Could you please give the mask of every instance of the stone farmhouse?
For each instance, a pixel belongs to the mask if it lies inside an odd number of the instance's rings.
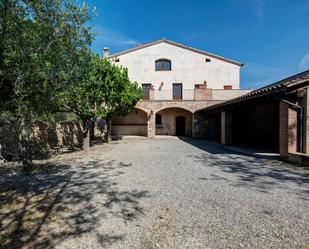
[[[178,135],[195,136],[194,113],[198,110],[222,101],[237,97],[248,92],[248,90],[240,90],[240,70],[243,64],[239,62],[217,55],[165,39],[161,39],[156,41],[141,45],[125,51],[111,55],[108,48],[104,48],[104,56],[108,58],[118,65],[128,68],[129,77],[133,81],[137,81],[142,87],[144,94],[143,98],[136,106],[134,110],[125,117],[114,117],[112,123],[112,131],[114,135],[141,135],[151,137],[158,135]]]
[[[125,117],[114,117],[112,121],[112,134],[117,135],[138,135],[152,137],[156,135],[168,135],[201,137],[227,145],[237,146],[279,154],[282,159],[293,162],[309,164],[309,70],[292,76],[253,91],[240,89],[240,70],[243,64],[239,62],[217,55],[168,40],[161,39],[109,56],[109,49],[104,47],[104,56],[118,65],[128,69],[130,79],[141,84],[144,94],[143,99],[138,102],[134,110]]]

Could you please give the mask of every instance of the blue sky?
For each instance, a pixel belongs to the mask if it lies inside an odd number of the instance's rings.
[[[241,71],[241,87],[254,89],[296,73],[309,69],[309,0],[216,0],[211,1],[201,0],[116,0],[84,0],[92,8],[96,7],[96,16],[93,22],[94,29],[97,34],[96,40],[92,46],[94,51],[102,55],[102,48],[108,46],[112,53],[124,50],[135,46],[139,43],[146,43],[163,37],[178,42],[239,61],[245,64]]]

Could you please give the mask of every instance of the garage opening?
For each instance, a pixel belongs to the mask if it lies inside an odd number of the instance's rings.
[[[269,98],[259,98],[261,99],[249,101],[238,105],[229,106],[229,108],[220,109],[204,113],[205,116],[203,125],[204,129],[204,135],[206,139],[218,142],[222,142],[222,122],[226,122],[225,125],[227,130],[225,132],[230,134],[231,138],[227,144],[238,147],[250,148],[259,151],[264,152],[279,153],[279,101]],[[222,120],[222,112],[226,113],[225,121]]]
[[[264,99],[264,100],[257,103],[248,104],[238,108],[232,111],[232,145],[241,146],[245,146],[253,149],[257,149],[262,151],[275,152],[279,152],[279,105],[278,101]]]
[[[135,108],[129,113],[129,114],[123,117],[124,116],[114,116],[112,119],[112,135],[117,136],[129,135],[142,136],[147,136],[147,114],[145,111]]]
[[[220,113],[210,113],[206,115],[205,119],[205,123],[203,124],[205,128],[204,135],[206,139],[217,142],[220,142],[221,138],[221,117]]]

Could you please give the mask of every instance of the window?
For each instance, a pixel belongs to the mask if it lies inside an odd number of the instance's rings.
[[[143,100],[149,100],[150,98],[150,94],[151,84],[147,83],[148,84],[142,84],[143,96]]]
[[[232,85],[224,85],[224,90],[232,90]]]
[[[182,98],[182,83],[174,83],[173,86],[173,100],[181,100]]]
[[[167,59],[158,59],[160,60],[156,60],[155,63],[155,70],[158,71],[171,71],[171,61]]]
[[[161,125],[162,123],[162,115],[160,114],[156,114],[155,121],[156,121],[156,125]]]

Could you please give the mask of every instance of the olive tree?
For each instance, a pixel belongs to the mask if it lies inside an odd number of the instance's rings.
[[[58,100],[55,96],[66,88],[72,78],[71,70],[78,59],[81,50],[90,46],[92,35],[89,28],[84,24],[92,17],[87,5],[79,6],[72,0],[1,0],[0,5],[0,115],[14,122],[20,138],[20,158],[25,169],[31,168],[32,160],[30,141],[30,134],[33,123],[41,117],[55,111],[59,108]]]
[[[114,114],[126,115],[135,105],[142,96],[142,91],[136,82],[131,82],[129,79],[127,70],[117,66],[108,60],[104,59],[97,55],[93,55],[89,50],[84,50],[80,52],[79,61],[79,65],[76,69],[75,73],[76,77],[76,81],[66,88],[66,92],[61,92],[59,96],[65,109],[74,113],[81,119],[83,126],[84,133],[83,140],[83,148],[89,147],[89,133],[91,126],[91,121],[95,119],[106,119],[108,126],[108,130],[106,134],[106,141],[110,132],[110,120]]]

